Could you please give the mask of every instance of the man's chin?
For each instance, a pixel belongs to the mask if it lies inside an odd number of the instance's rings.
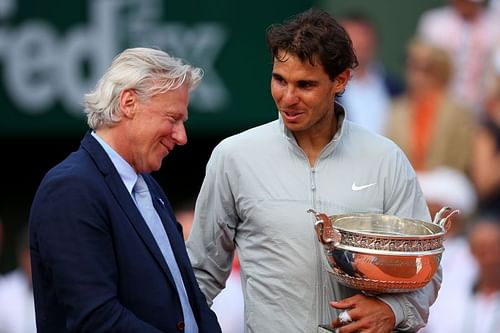
[[[139,171],[142,173],[150,173],[155,171],[159,171],[162,165],[162,158],[161,160],[152,162],[147,165],[144,165],[144,166],[143,170]]]
[[[284,122],[285,127],[289,130],[293,132],[301,131],[302,129],[302,125],[300,123],[296,122],[292,122],[286,121],[288,122]]]
[[[162,164],[162,160],[159,161],[159,162],[152,166],[152,171],[159,171],[161,168]]]

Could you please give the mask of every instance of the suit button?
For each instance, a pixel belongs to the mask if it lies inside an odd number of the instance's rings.
[[[184,321],[179,321],[176,326],[179,331],[184,331],[185,327],[185,325]]]

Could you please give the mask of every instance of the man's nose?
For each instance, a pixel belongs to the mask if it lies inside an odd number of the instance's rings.
[[[299,100],[297,96],[296,91],[294,87],[287,87],[285,90],[283,97],[283,102],[287,105],[293,105],[297,103],[298,103]]]
[[[187,142],[187,133],[183,122],[178,122],[178,123],[174,125],[172,136],[174,140],[177,145],[185,145]]]

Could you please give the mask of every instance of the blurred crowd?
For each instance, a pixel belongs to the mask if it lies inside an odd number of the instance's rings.
[[[451,332],[500,332],[500,24],[500,1],[468,0],[448,0],[441,7],[428,10],[420,16],[414,35],[406,45],[404,75],[399,83],[385,71],[377,56],[377,28],[365,13],[355,13],[344,17],[342,22],[352,39],[360,65],[354,72],[342,100],[350,119],[396,142],[403,150],[416,171],[432,216],[445,206],[460,210],[460,214],[453,216],[444,241],[445,252],[442,257],[443,283],[436,302],[432,305],[428,324],[421,333]]]
[[[416,171],[432,215],[444,206],[460,210],[461,214],[453,216],[445,241],[445,251],[442,258],[443,284],[436,303],[432,306],[428,326],[420,332],[500,332],[500,23],[500,0],[446,0],[441,7],[428,10],[420,16],[413,38],[408,41],[402,78],[396,78],[386,71],[378,56],[379,37],[376,25],[367,13],[357,12],[341,17],[340,21],[351,37],[359,63],[340,102],[346,107],[348,118],[396,142],[403,150]],[[22,333],[35,332],[33,303],[27,235],[24,229],[19,236],[17,250],[18,268],[0,277],[0,333]],[[235,258],[232,274],[226,289],[213,304],[225,333],[243,333],[243,305],[237,258]],[[187,238],[193,206],[177,208],[178,219],[183,225]],[[2,224],[0,220],[0,259],[2,247]]]

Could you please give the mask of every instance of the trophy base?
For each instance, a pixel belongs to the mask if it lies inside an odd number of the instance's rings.
[[[328,325],[319,325],[317,329],[317,333],[333,333],[337,332],[337,330]]]

